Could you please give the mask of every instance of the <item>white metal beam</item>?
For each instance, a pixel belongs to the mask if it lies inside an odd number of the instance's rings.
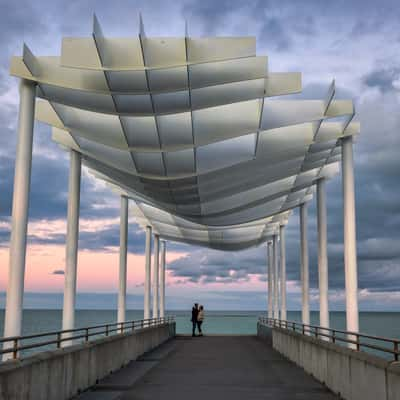
[[[320,315],[320,326],[322,327],[329,328],[329,317],[328,294],[328,267],[327,244],[327,226],[326,203],[325,179],[321,179],[317,181],[317,214],[318,236],[318,265],[319,287]]]
[[[160,240],[159,239],[159,235],[155,234],[154,237],[153,260],[153,314],[153,318],[158,318],[159,316],[159,244]]]
[[[117,322],[121,323],[126,321],[126,299],[127,277],[127,251],[128,229],[128,198],[125,196],[121,196],[120,203],[120,246],[119,269],[119,280],[118,303],[118,309]]]
[[[301,257],[301,273],[302,295],[302,321],[305,325],[310,323],[309,295],[309,265],[308,250],[307,227],[307,203],[300,204],[300,227]]]
[[[160,271],[160,294],[159,292],[160,300],[160,317],[163,318],[165,317],[165,286],[166,264],[166,241],[162,239],[161,244],[161,250]]]
[[[152,229],[150,226],[146,226],[146,231],[145,254],[145,274],[144,297],[144,319],[150,319],[150,314],[151,292],[151,243]]]
[[[34,124],[36,83],[22,79],[20,83],[20,99],[18,129],[17,148],[15,165],[14,186],[11,225],[11,232],[9,262],[9,270],[4,328],[4,336],[19,336],[21,332],[25,268],[26,245],[28,218],[32,154],[33,130]],[[3,360],[9,359],[12,353],[3,355]]]
[[[80,186],[81,182],[81,155],[77,152],[72,150],[70,153],[69,190],[68,200],[67,223],[66,248],[66,261],[64,281],[64,296],[62,330],[73,329],[75,326],[75,312],[76,292],[77,270],[78,239],[79,231]],[[69,341],[64,341],[62,346],[67,346],[72,343]]]
[[[346,316],[347,330],[355,332],[359,331],[358,296],[357,265],[356,232],[355,199],[354,180],[353,151],[353,140],[351,136],[342,139],[342,178],[343,190],[344,218],[344,253],[345,275],[346,299]]]

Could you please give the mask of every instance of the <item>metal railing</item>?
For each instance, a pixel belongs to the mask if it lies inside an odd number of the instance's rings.
[[[118,322],[79,328],[20,336],[8,337],[0,338],[0,343],[2,347],[0,354],[12,353],[12,358],[17,359],[21,351],[29,350],[41,347],[55,345],[56,348],[60,348],[63,342],[72,342],[82,338],[81,342],[89,342],[91,337],[98,336],[105,337],[117,334],[132,332],[136,330],[170,323],[175,321],[175,317],[169,316],[168,317],[127,321],[125,322]]]
[[[355,332],[347,331],[336,329],[326,328],[314,325],[304,324],[300,322],[282,320],[265,317],[259,317],[259,323],[272,327],[285,329],[324,340],[340,344],[348,344],[355,350],[359,351],[367,349],[384,353],[391,356],[394,361],[399,361],[400,349],[400,339],[388,338]]]

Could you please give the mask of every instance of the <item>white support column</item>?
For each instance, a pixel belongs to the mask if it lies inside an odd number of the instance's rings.
[[[153,261],[154,265],[153,278],[153,318],[158,318],[159,304],[159,235],[154,235]]]
[[[268,318],[273,318],[273,284],[274,280],[273,267],[273,256],[272,243],[270,240],[267,244],[268,254],[268,262],[267,260],[268,268]]]
[[[32,150],[34,119],[35,105],[36,83],[23,79],[20,83],[20,99],[18,129],[17,146],[15,165],[14,186],[11,226],[11,234],[9,256],[9,270],[4,330],[4,337],[15,336],[21,335],[22,311],[25,269],[26,245],[28,218],[30,184],[31,174]],[[10,358],[11,353],[3,355],[3,360]]]
[[[161,250],[160,271],[160,317],[163,318],[165,317],[165,280],[166,258],[166,243],[163,239],[161,242]]]
[[[302,321],[305,325],[310,323],[309,295],[309,265],[308,250],[307,227],[307,205],[304,203],[300,205],[300,231],[301,253],[301,273],[302,295]]]
[[[145,274],[144,297],[144,319],[150,319],[150,314],[151,292],[151,243],[152,229],[149,225],[146,228],[145,257]]]
[[[346,314],[347,330],[357,332],[359,328],[358,297],[357,266],[356,231],[354,174],[353,165],[353,141],[351,136],[342,139],[342,175],[343,193],[344,215],[344,253],[345,275],[346,299]]]
[[[274,235],[273,238],[273,256],[274,278],[274,317],[275,319],[279,319],[279,278],[278,257],[278,235]]]
[[[75,310],[76,292],[77,270],[78,239],[79,229],[80,186],[81,180],[81,155],[77,152],[71,149],[70,156],[69,187],[67,218],[66,251],[66,262],[64,280],[64,296],[63,313],[62,330],[74,329],[75,323]],[[71,345],[70,341],[65,341],[62,346]]]
[[[127,277],[127,248],[128,226],[128,198],[125,196],[121,196],[120,213],[120,246],[119,269],[119,280],[118,303],[118,309],[117,322],[121,323],[126,321],[126,299]]]
[[[281,277],[280,275],[281,283],[281,320],[287,320],[286,297],[286,259],[285,236],[285,228],[282,224],[280,227],[280,267]]]
[[[317,214],[318,236],[318,265],[319,287],[320,313],[320,326],[322,327],[329,328],[329,317],[328,294],[328,268],[327,245],[327,221],[326,202],[325,179],[321,179],[317,181]]]

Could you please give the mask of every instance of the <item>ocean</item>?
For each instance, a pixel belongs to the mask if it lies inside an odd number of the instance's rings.
[[[203,332],[207,334],[256,334],[257,319],[261,315],[266,315],[263,311],[206,311]],[[400,312],[360,312],[360,332],[373,335],[400,339]],[[23,335],[61,330],[62,310],[29,309],[25,309],[23,313],[23,325],[22,329]],[[76,327],[84,327],[102,324],[116,321],[116,310],[76,310]],[[186,334],[191,333],[190,310],[183,311],[167,311],[166,315],[172,315],[176,317],[177,329],[177,334]],[[332,328],[345,330],[345,312],[330,312],[330,322]],[[143,310],[127,310],[127,320],[143,319]],[[288,320],[301,322],[301,311],[288,311]],[[311,324],[318,325],[319,317],[319,311],[311,311]],[[3,332],[4,316],[4,310],[0,310],[0,332]]]

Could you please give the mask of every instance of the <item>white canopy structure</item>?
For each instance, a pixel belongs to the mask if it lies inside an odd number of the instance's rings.
[[[71,153],[70,163],[63,318],[63,329],[73,329],[76,290],[81,164],[82,160],[96,176],[106,181],[121,194],[121,216],[118,321],[125,321],[127,250],[128,198],[134,200],[133,213],[135,220],[146,230],[144,316],[150,318],[151,291],[153,291],[153,317],[164,316],[165,270],[165,240],[179,241],[224,250],[240,250],[271,240],[269,263],[269,314],[286,318],[285,226],[293,209],[300,206],[300,255],[302,291],[302,321],[309,323],[307,205],[317,185],[318,257],[321,327],[329,327],[327,235],[325,181],[337,173],[339,160],[342,164],[347,330],[358,331],[357,273],[352,138],[359,133],[359,124],[352,121],[355,112],[352,100],[336,100],[334,80],[323,98],[310,100],[287,98],[282,96],[301,92],[301,75],[297,72],[269,72],[266,56],[257,56],[255,37],[222,37],[192,38],[186,33],[184,37],[146,37],[142,22],[138,38],[109,38],[104,35],[95,17],[93,35],[85,38],[64,38],[60,57],[35,56],[25,45],[22,57],[12,57],[11,74],[21,78],[17,153],[15,170],[9,276],[4,336],[19,336],[21,327],[34,118],[53,127],[53,139]],[[151,290],[151,244],[152,232],[154,236],[153,290]]]
[[[334,99],[335,87],[333,81],[325,98],[314,100],[286,100],[277,96],[301,92],[301,75],[296,72],[282,73],[268,72],[267,57],[256,55],[256,40],[252,37],[212,37],[208,38],[174,37],[153,38],[145,36],[144,30],[135,38],[109,38],[104,36],[95,17],[93,35],[87,38],[64,38],[60,57],[35,57],[25,45],[23,57],[12,58],[11,74],[37,82],[36,119],[53,126],[53,139],[64,147],[82,154],[84,163],[100,177],[113,184],[135,201],[134,214],[141,225],[152,226],[154,232],[165,238],[228,250],[240,249],[259,244],[278,232],[280,225],[286,224],[291,210],[310,199],[313,186],[318,179],[330,177],[336,173],[341,151],[338,141],[341,137],[358,133],[359,123],[350,122],[354,114],[352,101]]]

